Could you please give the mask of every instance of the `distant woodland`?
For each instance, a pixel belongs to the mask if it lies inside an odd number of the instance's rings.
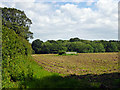
[[[86,40],[80,39],[76,37],[77,38],[71,38],[68,40],[48,40],[45,42],[44,42],[39,39],[34,40],[32,43],[33,53],[39,54],[43,54],[56,53],[69,51],[70,52],[72,51],[80,53],[91,53],[106,52],[119,52],[120,50],[120,41],[111,40],[107,41],[103,40],[96,40],[92,41],[90,40]]]

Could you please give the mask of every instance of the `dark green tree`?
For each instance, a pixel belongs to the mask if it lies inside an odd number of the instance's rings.
[[[118,49],[120,52],[120,41],[118,41],[117,44]]]
[[[24,12],[24,11],[19,10],[14,8],[8,8],[4,7],[6,8],[1,8],[2,10],[2,25],[7,26],[7,28],[14,30],[16,33],[17,34],[22,37],[23,37],[28,40],[28,38],[32,39],[33,38],[33,34],[30,30],[29,32],[30,26],[32,23],[32,21],[28,18]]]
[[[37,39],[33,41],[32,44],[32,49],[36,52],[34,53],[39,54],[40,53],[43,41],[39,40],[41,39]]]
[[[73,42],[80,41],[80,39],[76,37],[77,38],[72,38],[68,41]]]
[[[91,43],[91,45],[94,49],[94,51],[95,53],[100,52],[105,52],[105,49],[103,44],[95,41]]]
[[[106,51],[109,52],[118,52],[119,50],[118,51],[118,46],[116,45],[119,45],[115,42],[110,42],[107,44],[107,47]]]
[[[93,49],[91,45],[80,42],[72,42],[67,44],[68,51],[73,51],[81,53],[86,53],[93,52]]]
[[[55,40],[47,40],[47,42],[53,43],[57,43],[56,42]]]

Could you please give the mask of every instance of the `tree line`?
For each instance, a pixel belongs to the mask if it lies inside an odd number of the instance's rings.
[[[32,49],[34,50],[33,53],[38,54],[47,54],[52,53],[67,52],[72,52],[72,51],[80,53],[91,53],[106,52],[119,52],[120,50],[120,41],[114,40],[108,40],[110,41],[102,40],[93,40],[95,41],[90,40],[86,40],[80,39],[76,37],[77,38],[71,38],[68,40],[48,40],[45,42],[44,42],[39,39],[34,40],[31,45],[32,45]]]

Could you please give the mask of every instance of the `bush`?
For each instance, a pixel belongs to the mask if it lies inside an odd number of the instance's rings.
[[[65,51],[59,51],[58,54],[61,55],[65,54]]]
[[[2,87],[5,88],[10,87],[11,83],[19,81],[32,80],[33,75],[33,71],[30,65],[29,66],[30,61],[28,57],[30,57],[31,53],[32,53],[32,49],[31,46],[28,41],[21,37],[16,34],[15,31],[4,26],[2,26],[2,69],[3,67],[2,76]]]

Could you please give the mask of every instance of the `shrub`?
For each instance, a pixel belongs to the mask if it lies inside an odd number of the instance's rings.
[[[65,51],[59,51],[58,54],[61,55],[65,54]]]
[[[3,67],[2,76],[2,87],[4,88],[11,87],[9,86],[12,82],[23,81],[28,80],[32,80],[33,75],[33,71],[30,65],[29,64],[30,61],[28,57],[31,55],[32,51],[31,45],[30,45],[28,41],[21,37],[16,34],[15,31],[4,26],[2,28],[2,69]]]

